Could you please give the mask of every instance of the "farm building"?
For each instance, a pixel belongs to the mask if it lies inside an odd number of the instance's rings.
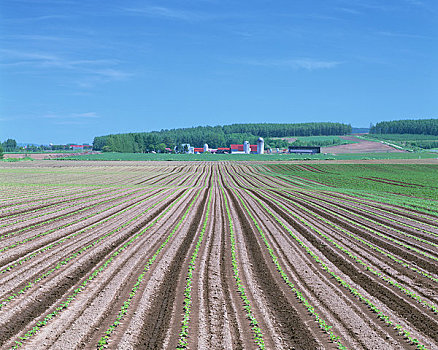
[[[230,150],[232,154],[243,154],[245,153],[245,149],[243,143],[242,145],[238,144],[234,144],[230,145]],[[249,145],[249,153],[257,153],[257,145]]]
[[[217,147],[217,152],[215,153],[221,154],[230,153],[231,151],[231,149],[229,148],[223,148],[219,147],[218,149]]]
[[[92,148],[92,146],[90,145],[75,145],[71,144],[73,145],[69,145],[69,148],[73,150],[91,150]]]
[[[302,146],[301,147],[289,146],[288,149],[289,149],[289,153],[300,154],[313,154],[320,153],[320,147],[316,147]]]

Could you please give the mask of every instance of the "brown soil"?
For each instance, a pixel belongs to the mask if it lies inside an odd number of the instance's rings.
[[[27,157],[36,160],[40,160],[53,159],[63,157],[69,157],[74,156],[91,154],[96,153],[100,153],[98,152],[93,152],[89,151],[91,152],[81,152],[61,153],[57,152],[37,153],[26,153],[28,154],[20,153],[8,153],[4,154],[4,158],[7,159],[22,159]]]
[[[321,152],[324,153],[338,154],[347,153],[361,153],[396,152],[404,152],[400,150],[380,142],[370,141],[361,139],[354,136],[341,136],[342,139],[357,142],[355,143],[321,148]]]
[[[351,349],[415,349],[413,345],[393,327],[389,327],[362,301],[347,288],[347,283],[429,349],[437,349],[438,316],[432,309],[438,307],[438,216],[412,209],[326,190],[312,191],[301,185],[307,183],[306,174],[320,170],[310,162],[292,163],[302,173],[289,181],[263,174],[245,163],[209,162],[60,162],[45,161],[3,165],[11,171],[3,173],[0,194],[0,247],[8,247],[0,255],[0,348],[10,348],[19,342],[27,349],[96,349],[98,342],[112,324],[142,275],[125,315],[111,333],[107,347],[114,349],[176,349],[179,340],[189,264],[205,220],[208,194],[211,193],[211,209],[193,270],[188,345],[191,349],[256,349],[254,331],[242,301],[247,298],[267,349],[338,349],[283,278],[273,261],[273,255],[298,293],[302,294],[318,315],[330,325],[342,344]],[[417,185],[372,177],[393,186],[395,195],[400,187]],[[232,262],[232,227],[235,239],[236,261]],[[159,248],[159,253],[145,274],[144,267]],[[238,271],[244,294],[237,287],[234,268]],[[71,298],[84,281],[89,281],[80,293]],[[28,340],[23,338],[25,334],[40,327]],[[192,201],[193,205],[187,216],[183,216]],[[421,160],[402,161],[413,165]],[[230,210],[230,220],[227,215],[225,200]],[[328,270],[336,274],[343,283],[331,275]],[[283,162],[273,169],[282,170]]]

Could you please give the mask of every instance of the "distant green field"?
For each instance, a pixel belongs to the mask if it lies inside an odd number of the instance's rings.
[[[343,139],[339,136],[307,136],[299,137],[291,136],[285,138],[297,138],[291,145],[303,146],[319,146],[321,147],[326,146],[330,146],[346,144],[357,143],[358,142]],[[279,139],[286,139],[283,137]]]
[[[61,158],[57,159],[73,160],[104,161],[279,161],[302,160],[313,160],[336,159],[342,160],[357,159],[407,159],[430,158],[436,158],[437,154],[425,152],[414,153],[416,152],[408,153],[395,152],[393,153],[373,153],[326,155],[322,154],[310,155],[278,154],[266,154],[262,155],[252,154],[247,155],[243,154],[238,154],[234,155],[228,154],[178,154],[124,153],[110,153],[94,154]]]
[[[323,142],[330,141],[346,143],[357,143],[357,142],[343,139],[339,136],[307,136],[303,137],[297,137],[297,140],[300,140],[304,142]]]
[[[80,153],[84,151],[82,150],[59,150],[41,151],[32,151],[16,150],[18,151],[8,152],[2,152],[5,154],[30,154],[28,155],[35,154],[42,154],[61,153]]]
[[[436,135],[411,134],[365,134],[364,137],[369,138],[380,140],[401,141],[415,141],[419,140],[424,141],[428,140],[429,141],[433,141],[438,140],[438,136]]]
[[[438,148],[438,135],[409,134],[370,134],[364,135],[366,139],[374,140],[378,140],[390,142],[406,149],[414,150],[425,149],[429,149]]]
[[[381,201],[384,197],[386,202],[434,213],[438,213],[438,202],[437,198],[438,186],[438,165],[388,164],[313,164],[309,167],[290,164],[282,164],[254,165],[259,168],[267,167],[284,179],[294,182],[302,182],[304,178],[317,182],[303,183],[314,190],[327,190],[359,195],[365,198]]]

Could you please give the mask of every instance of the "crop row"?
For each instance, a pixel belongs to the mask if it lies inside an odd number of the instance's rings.
[[[57,316],[69,306],[71,302],[75,300],[79,294],[83,292],[95,278],[111,264],[117,256],[127,249],[130,245],[156,224],[161,219],[177,204],[181,197],[179,197],[171,204],[158,216],[142,230],[134,235],[118,249],[98,267],[94,269],[89,275],[69,296],[65,297],[63,301],[57,305],[52,312],[45,316],[43,320],[39,321],[33,328],[29,330],[15,342],[14,350],[22,346],[24,342],[28,340],[37,333],[40,329],[48,324],[53,318]],[[123,227],[121,226],[115,230],[120,231]],[[143,213],[139,215],[140,217]]]
[[[311,203],[303,199],[303,201],[308,203],[317,208],[332,215],[339,217],[348,222],[354,225],[370,232],[375,235],[380,237],[395,244],[403,247],[409,250],[415,251],[415,252],[433,260],[438,261],[438,257],[434,256],[423,251],[417,248],[382,233],[358,222],[354,221],[343,215],[341,215],[332,210],[320,205],[315,203]]]
[[[230,237],[231,245],[231,260],[235,282],[240,296],[244,304],[244,308],[247,317],[250,322],[251,327],[253,332],[255,342],[259,349],[263,350],[265,347],[262,331],[257,320],[252,311],[251,303],[248,297],[241,279],[239,272],[239,264],[237,254],[236,239],[235,235],[233,222],[230,210],[225,192],[222,186],[221,189],[223,195],[224,202],[229,224]]]
[[[365,270],[369,271],[389,284],[397,288],[405,294],[417,301],[421,304],[435,312],[438,312],[438,307],[435,305],[425,300],[414,292],[410,290],[405,286],[404,286],[365,262],[360,258],[349,250],[325,234],[324,233],[295,212],[289,209],[279,202],[271,198],[276,204],[295,218],[311,229],[311,231],[323,238],[356,262],[365,268]],[[311,215],[311,211],[295,202],[296,206]],[[317,218],[327,224],[329,221],[322,217]],[[347,231],[335,225],[333,225],[337,229],[339,229],[343,232]]]
[[[176,190],[174,192],[163,198],[159,201],[131,219],[116,228],[83,247],[63,260],[57,263],[57,265],[39,276],[33,281],[28,282],[25,287],[21,288],[18,292],[12,294],[0,301],[0,309],[13,300],[24,293],[37,283],[46,278],[54,272],[58,270],[77,257],[86,251],[102,243],[103,240],[112,235],[120,231],[128,225],[136,220],[148,212],[156,206],[171,196]]]
[[[196,262],[206,229],[210,211],[211,205],[211,190],[209,194],[206,212],[205,217],[200,234],[193,253],[189,262],[189,266],[187,275],[186,280],[186,285],[184,293],[184,304],[183,309],[184,313],[177,347],[179,349],[184,349],[188,347],[189,326],[190,316],[192,301],[192,287],[193,271],[195,270]]]
[[[49,230],[24,239],[7,246],[0,248],[0,253],[10,249],[47,235],[61,229],[68,227],[96,216],[102,213],[112,209],[128,201],[128,200],[123,201],[125,202],[115,204],[110,206],[91,214],[84,216],[72,221]],[[81,209],[73,213],[67,214],[61,217],[56,218],[48,220],[42,223],[36,224],[0,237],[1,238],[6,238],[16,234],[20,233],[25,230],[29,230],[52,222],[60,220],[62,218],[68,217],[74,214],[78,214],[82,212],[88,211],[90,209],[115,200],[119,199],[120,197],[116,198],[112,198],[95,204],[86,208]],[[130,200],[138,198],[144,196],[144,194],[135,197],[130,199]],[[130,195],[128,195],[121,197],[126,197]]]
[[[78,231],[73,233],[42,248],[33,252],[18,260],[4,269],[0,270],[0,275],[10,270],[19,265],[21,265],[35,257],[37,255],[47,251],[55,247],[60,245],[69,240],[78,236],[85,232],[95,228],[119,216],[159,195],[159,192],[151,196],[120,210],[113,214],[105,218]],[[132,201],[132,198],[129,198],[120,203],[114,206],[125,204],[124,203]],[[142,195],[134,198],[134,199],[142,196],[151,192],[151,191],[143,193]],[[171,194],[175,193],[176,189],[173,193]],[[109,210],[110,208],[106,208]]]
[[[325,272],[331,276],[341,285],[348,290],[371,309],[375,314],[376,312],[378,318],[385,322],[387,325],[392,326],[399,332],[399,334],[405,337],[420,350],[424,350],[426,349],[425,345],[421,344],[418,339],[412,336],[410,332],[401,325],[395,322],[372,302],[372,301],[334,272],[330,269],[326,263],[320,258],[288,227],[288,225],[276,215],[259,199],[253,196],[252,196],[292,237],[313,259],[316,263],[320,265]]]
[[[141,273],[138,277],[136,282],[131,290],[128,298],[124,302],[119,312],[114,321],[108,328],[105,333],[98,342],[97,347],[99,349],[103,349],[107,347],[109,341],[112,334],[121,322],[127,313],[131,305],[132,301],[140,287],[144,278],[146,274],[149,270],[151,266],[156,260],[161,251],[165,248],[168,243],[175,234],[186,218],[194,204],[198,198],[202,190],[201,188],[197,193],[194,198],[191,202],[181,218],[160,246],[155,252],[152,257],[148,259]],[[164,216],[164,213],[167,213],[176,202],[173,202],[160,217]]]
[[[40,213],[31,217],[22,218],[2,225],[0,225],[0,228],[9,226],[41,217],[47,216],[58,212],[66,210],[84,203],[84,202],[88,202],[90,197],[94,200],[99,200],[100,196],[104,196],[109,193],[116,194],[123,192],[123,190],[116,192],[112,190],[107,191],[82,197],[73,198],[66,200],[62,202],[64,204],[69,203],[73,203],[69,205],[60,205],[60,203],[56,203],[43,207],[37,208],[31,211],[26,211],[26,215],[40,211]],[[6,217],[1,218],[3,219],[11,219],[18,216],[23,216],[23,213],[18,213],[16,214],[12,214]],[[52,207],[57,207],[57,209],[50,211],[44,211]],[[139,191],[138,190],[132,193]]]
[[[243,207],[251,219],[260,235],[277,270],[280,274],[283,280],[291,289],[294,293],[297,299],[305,306],[308,311],[314,318],[318,324],[321,329],[329,335],[330,340],[337,344],[338,349],[346,350],[347,348],[340,342],[340,337],[331,330],[333,327],[326,322],[319,314],[311,304],[304,296],[302,292],[292,283],[289,277],[284,270],[279,260],[269,242],[265,234],[254,216],[251,212],[246,204],[241,197],[237,191],[233,189],[233,191],[242,204]],[[247,193],[257,200],[248,190]]]

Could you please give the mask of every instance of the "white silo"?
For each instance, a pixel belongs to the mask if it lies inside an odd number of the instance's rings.
[[[248,141],[244,141],[243,148],[244,153],[246,154],[250,154],[251,149],[250,147],[250,143]]]
[[[257,154],[264,154],[264,139],[262,137],[259,137],[258,141],[257,139]]]
[[[209,151],[209,147],[207,143],[205,143],[203,148],[204,152],[205,153]]]

